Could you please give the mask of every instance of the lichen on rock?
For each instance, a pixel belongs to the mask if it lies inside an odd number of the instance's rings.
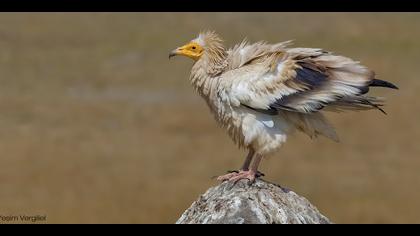
[[[331,222],[324,216],[306,199],[298,195],[294,192],[272,183],[259,179],[250,186],[246,180],[242,180],[235,184],[228,182],[224,182],[217,186],[213,187],[208,190],[183,213],[176,223],[179,224],[330,224]]]

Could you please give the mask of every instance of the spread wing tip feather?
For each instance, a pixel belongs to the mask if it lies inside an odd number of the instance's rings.
[[[373,79],[371,82],[370,87],[384,87],[393,89],[397,89],[398,90],[399,88],[397,86],[390,82],[378,79]]]

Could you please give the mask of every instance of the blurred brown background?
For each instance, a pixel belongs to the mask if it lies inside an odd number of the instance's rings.
[[[296,46],[323,48],[358,60],[377,72],[379,78],[396,83],[401,90],[374,89],[372,94],[387,97],[386,116],[376,111],[335,114],[328,113],[341,139],[338,144],[322,138],[313,141],[301,134],[293,135],[277,155],[263,162],[262,169],[269,180],[290,188],[309,199],[323,213],[336,223],[420,223],[420,108],[418,104],[420,85],[420,14],[410,13],[137,13],[0,13],[0,214],[46,214],[48,223],[173,223],[197,197],[216,182],[211,177],[239,167],[245,154],[236,148],[224,131],[217,127],[205,104],[193,91],[188,80],[191,61],[183,57],[168,61],[168,52],[195,37],[200,30],[215,29],[231,47],[246,37],[251,41],[266,40],[273,43],[294,38]]]

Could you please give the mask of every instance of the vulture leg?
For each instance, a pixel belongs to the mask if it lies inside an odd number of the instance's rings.
[[[240,171],[229,171],[229,173],[225,175],[219,176],[216,180],[223,181],[229,180],[245,171],[248,171],[252,160],[255,153],[256,152],[252,149],[250,149],[248,154],[244,162]]]
[[[229,179],[231,181],[235,182],[235,183],[242,179],[248,179],[250,183],[253,183],[255,180],[257,178],[263,175],[263,174],[258,171],[258,168],[260,163],[262,159],[262,155],[258,154],[257,154],[254,161],[251,166],[249,170],[244,170],[240,171],[237,175]]]
[[[245,160],[241,169],[242,170],[246,171],[249,170],[249,167],[253,158],[255,154],[255,151],[252,149],[250,149],[248,154]]]

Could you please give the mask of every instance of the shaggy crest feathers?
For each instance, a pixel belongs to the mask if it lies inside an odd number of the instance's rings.
[[[223,40],[213,31],[205,31],[200,33],[198,37],[194,40],[205,48],[205,52],[202,61],[206,68],[207,73],[213,75],[213,76],[221,73],[225,69],[226,65],[226,57],[227,55],[226,50],[223,44]]]

